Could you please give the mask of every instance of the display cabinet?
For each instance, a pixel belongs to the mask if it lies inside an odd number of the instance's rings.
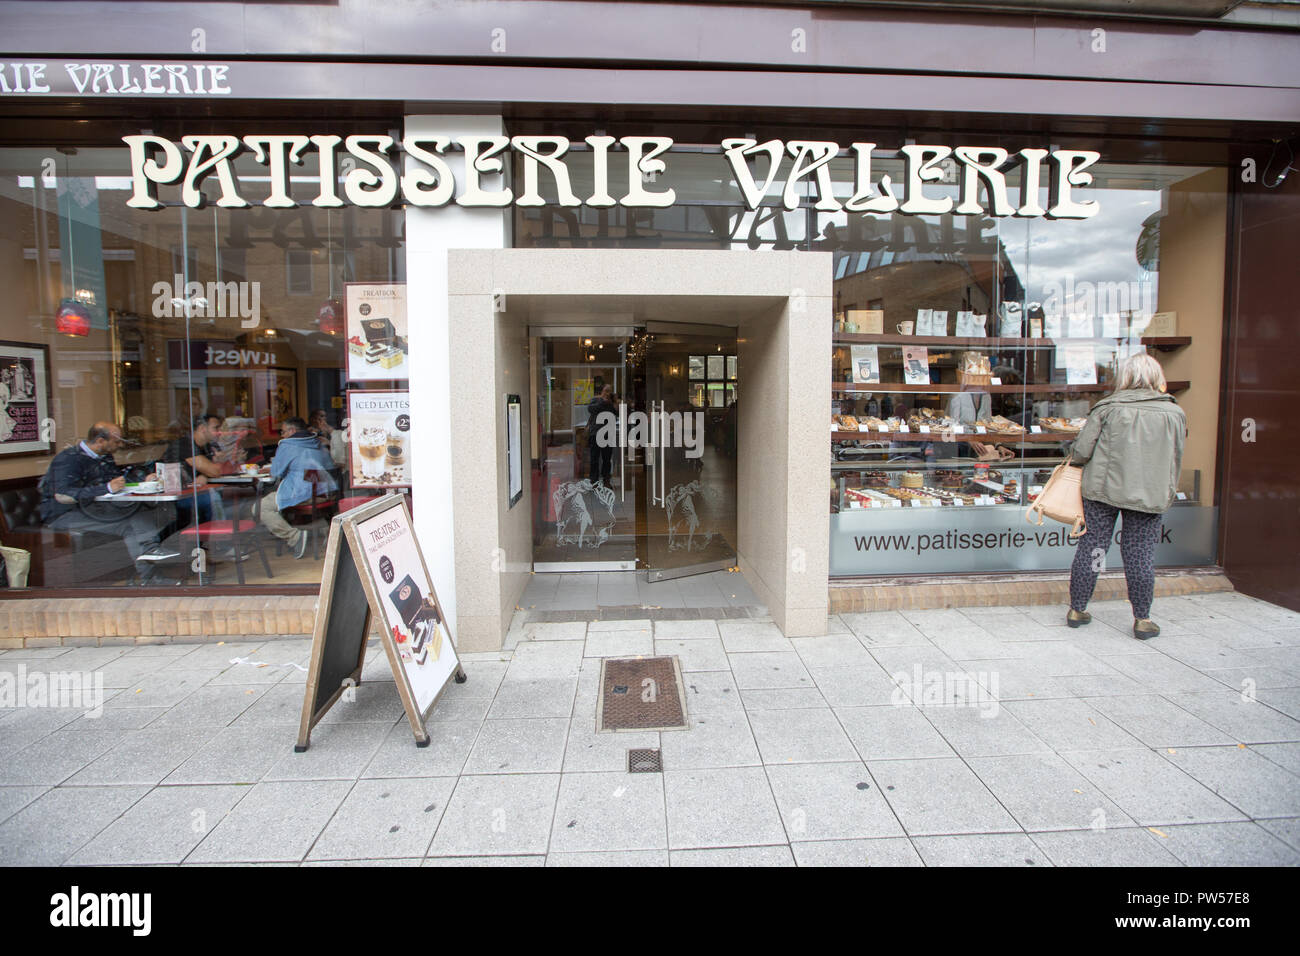
[[[1112,390],[1119,361],[1141,349],[1159,356],[1191,345],[1191,336],[1036,338],[837,332],[833,333],[829,503],[832,517],[832,575],[991,570],[1037,566],[1044,545],[1067,546],[1069,542],[1044,537],[1059,532],[1050,525],[1038,530],[1020,516],[1067,455],[1094,402]],[[1201,476],[1195,470],[1183,474],[1178,504],[1198,503]],[[1170,380],[1167,387],[1174,395],[1187,389],[1189,382]],[[1019,561],[1007,556],[1020,548]]]

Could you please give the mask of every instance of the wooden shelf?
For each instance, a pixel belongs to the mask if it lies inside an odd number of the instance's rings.
[[[935,336],[909,336],[894,334],[876,334],[837,332],[833,334],[833,345],[846,346],[857,344],[871,344],[903,347],[908,345],[927,346],[946,346],[954,348],[996,350],[1001,349],[1050,349],[1075,345],[1098,344],[1110,344],[1133,341],[1128,337],[1112,338],[1014,338]],[[1192,340],[1190,336],[1140,337],[1139,342],[1163,351],[1173,350],[1190,345]]]
[[[1041,394],[1064,393],[1079,394],[1112,392],[1113,385],[1079,385],[1055,384],[964,386],[954,383],[946,384],[914,385],[894,382],[876,383],[866,385],[840,381],[832,383],[832,392],[885,394],[908,393],[922,393],[945,394],[979,391],[994,394]],[[1186,381],[1169,381],[1166,386],[1171,394],[1187,389],[1190,383]]]
[[[895,432],[836,430],[829,433],[832,441],[860,440],[865,441],[940,442],[944,441],[991,444],[1032,443],[1058,443],[1075,440],[1078,434],[1065,432],[1021,433],[954,434],[948,439],[943,432],[933,431],[928,434],[915,431]]]

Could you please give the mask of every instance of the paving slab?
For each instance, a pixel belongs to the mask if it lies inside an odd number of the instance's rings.
[[[677,656],[682,673],[700,671],[729,671],[729,660],[720,639],[707,637],[694,637],[692,638],[658,638],[654,641],[653,650],[654,654],[662,656]]]
[[[1176,857],[1160,844],[1160,839],[1143,827],[1042,833],[1031,833],[1030,837],[1056,866],[1083,867],[1166,867],[1182,865]]]
[[[672,867],[718,867],[741,868],[768,867],[792,867],[796,865],[789,846],[759,846],[712,849],[675,850],[669,852]]]
[[[268,733],[264,746],[279,757],[265,774],[262,780],[355,780],[361,775],[387,737],[390,727],[373,722],[339,723],[326,724],[322,722],[312,729],[309,749],[301,754],[295,751],[297,728],[277,728],[274,735]],[[405,729],[409,726],[404,720],[401,727]]]
[[[835,713],[862,760],[883,760],[952,757],[956,754],[950,745],[926,718],[922,710],[914,707],[874,706],[857,708],[835,708]]]
[[[1048,745],[1057,750],[1111,750],[1129,747],[1139,748],[1144,746],[1142,741],[1126,731],[1082,700],[1071,699],[1058,700],[1012,701],[1004,703],[1003,707]]]
[[[662,757],[665,767],[681,770],[724,767],[757,766],[762,762],[748,718],[744,711],[722,713],[698,714],[692,716],[690,728],[685,730],[664,731],[660,733]]]
[[[312,860],[344,860],[360,858],[422,858],[429,846],[456,783],[454,776],[433,778],[403,778],[359,781],[348,794],[314,844],[307,857]]]
[[[1165,849],[1188,866],[1236,867],[1243,866],[1283,866],[1292,867],[1300,865],[1300,851],[1261,825],[1243,822],[1234,823],[1169,826],[1160,829],[1166,834]]]
[[[490,719],[484,722],[462,772],[467,774],[520,773],[558,773],[562,768],[570,718],[556,718]]]
[[[482,724],[478,721],[446,721],[427,727],[431,744],[422,748],[417,746],[408,722],[404,721],[391,727],[361,774],[361,778],[432,777],[456,776],[461,773]]]
[[[234,808],[206,836],[187,858],[187,862],[300,862],[354,785],[352,781],[328,780],[264,782],[255,785]]]
[[[627,750],[632,749],[660,749],[660,733],[653,731],[596,732],[593,718],[589,716],[576,716],[570,721],[563,759],[563,769],[565,773],[578,772],[627,771]]]
[[[963,761],[953,758],[937,758],[921,760],[879,760],[866,762],[869,771],[909,836],[973,833],[1018,832],[1020,826]]]
[[[667,849],[667,837],[663,782],[661,774],[629,774],[625,772],[602,772],[598,773],[566,773],[561,779],[549,849],[551,853],[567,853],[587,851],[621,851]]]
[[[738,767],[732,768],[667,771],[663,774],[670,849],[755,846],[787,843],[787,837],[766,775],[762,767]]]
[[[46,792],[49,788],[45,786],[0,786],[0,823]]]
[[[690,720],[699,715],[727,713],[736,714],[743,712],[743,704],[740,692],[730,671],[717,672],[696,672],[683,674],[686,713]]]
[[[625,851],[549,853],[544,860],[547,867],[618,867],[629,868],[652,867],[669,867],[669,853],[666,849]]]
[[[216,727],[184,727],[148,728],[124,733],[114,747],[88,764],[67,781],[68,785],[89,785],[158,784],[216,734]]]
[[[230,785],[156,787],[72,856],[68,862],[73,865],[176,865],[182,862],[213,828],[217,826],[242,798],[250,792],[250,788]]]
[[[0,823],[0,866],[52,866],[61,864],[148,793],[149,787],[96,787],[55,788],[48,791]]]
[[[913,837],[913,844],[926,866],[951,867],[1028,867],[1053,865],[1044,852],[1026,834],[974,834],[957,836]]]
[[[1104,824],[1110,826],[1129,826],[1135,823],[1096,786],[1055,753],[1031,753],[1014,755],[971,758],[967,762],[980,780],[1025,830],[1056,830],[1085,829]]]
[[[842,763],[767,767],[767,775],[790,842],[802,842],[904,836],[903,828],[861,760]]]
[[[813,687],[812,679],[795,651],[780,652],[750,652],[729,654],[732,673],[737,686],[742,689],[753,689],[803,687]]]
[[[1230,735],[1238,742],[1249,744],[1284,742],[1300,742],[1300,722],[1238,692],[1220,688],[1205,692],[1163,694],[1166,698],[1203,721]]]
[[[84,730],[72,731],[58,730],[5,757],[0,764],[0,785],[56,785],[68,779],[118,744],[128,732],[119,730]]]
[[[763,764],[805,763],[858,760],[858,755],[835,714],[829,707],[810,709],[749,711],[748,718]]]
[[[1162,826],[1182,823],[1227,822],[1246,819],[1244,814],[1160,755],[1150,750],[1113,750],[1115,751],[1064,752],[1060,755],[1141,826]]]
[[[560,778],[559,774],[461,775],[429,849],[429,856],[509,856],[546,854],[556,803]]]
[[[572,675],[515,679],[512,672],[508,678],[502,681],[488,711],[488,718],[516,718],[569,717],[573,714],[575,694],[578,684],[578,671]]]
[[[799,867],[825,866],[842,867],[868,866],[891,867],[919,867],[925,866],[910,840],[904,837],[857,840],[845,840],[799,843],[792,843],[791,848]]]
[[[1248,748],[1235,746],[1178,748],[1159,751],[1160,755],[1252,818],[1300,816],[1300,783],[1296,776]]]

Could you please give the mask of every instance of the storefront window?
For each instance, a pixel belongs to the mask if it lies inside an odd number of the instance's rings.
[[[31,584],[52,587],[317,584],[330,515],[381,488],[359,488],[349,466],[345,307],[350,283],[400,284],[404,279],[401,211],[316,208],[314,155],[290,177],[297,208],[269,209],[259,204],[270,184],[264,168],[245,155],[234,166],[248,208],[187,208],[173,191],[160,190],[163,210],[129,209],[130,177],[126,147],[53,150],[0,149],[0,267],[9,293],[0,312],[0,366],[42,365],[47,392],[26,409],[10,388],[9,407],[36,421],[40,448],[9,454],[16,437],[0,438],[0,486],[6,495],[4,540],[33,551]],[[159,488],[154,499],[142,496],[53,508],[37,485],[59,450],[79,447],[98,422],[120,430],[121,446],[104,449],[132,486],[179,463],[182,488]],[[406,381],[377,378],[353,387],[405,389]],[[274,471],[278,483],[245,474],[265,466]],[[221,195],[216,181],[204,186],[211,202]],[[147,538],[141,561],[135,531]],[[127,515],[135,515],[134,533],[122,526]]]
[[[1139,351],[1155,354],[1190,424],[1178,501],[1165,520],[1166,539],[1155,556],[1161,566],[1206,565],[1216,559],[1216,479],[1228,181],[1222,168],[1101,162],[1090,169],[1094,181],[1075,196],[1097,202],[1099,213],[1086,219],[819,212],[805,182],[797,209],[780,208],[782,176],[776,176],[758,210],[747,210],[717,147],[683,146],[649,188],[673,188],[678,194],[672,209],[515,209],[517,246],[796,249],[831,252],[836,325],[833,340],[829,480],[832,576],[1066,568],[1074,550],[1059,528],[1026,526],[1021,513],[1069,448],[1093,404],[1112,389],[1119,363]],[[733,402],[718,355],[690,358],[692,401],[707,408]],[[853,159],[845,154],[831,164],[836,199],[847,200],[855,187]],[[567,159],[577,193],[590,185],[590,155],[578,147]],[[942,183],[926,185],[926,195],[962,200],[955,162]],[[883,157],[873,167],[873,178],[904,182],[903,161]],[[1022,206],[1019,170],[1007,173],[1009,201]],[[767,175],[762,159],[753,170],[757,182]],[[1038,205],[1050,205],[1044,181]]]
[[[1217,513],[1214,502],[1226,219],[1226,179],[1223,171],[1188,166],[1097,166],[1089,193],[1100,211],[1086,220],[996,219],[985,217],[826,217],[818,231],[835,242],[837,314],[833,353],[831,575],[836,576],[1067,568],[1075,550],[1060,527],[1025,525],[1021,513],[1068,452],[1093,403],[1112,390],[1120,362],[1142,351],[1158,357],[1172,392],[1188,413],[1189,433],[1177,501],[1165,519],[1159,566],[1211,565],[1216,551]],[[932,186],[932,194],[959,197],[956,184]],[[1012,202],[1020,205],[1018,179],[1010,178]]]

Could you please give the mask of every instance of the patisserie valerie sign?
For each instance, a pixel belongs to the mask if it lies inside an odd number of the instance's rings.
[[[528,206],[666,208],[676,204],[675,191],[658,183],[674,140],[657,136],[587,136],[584,149],[590,152],[591,194],[575,194],[565,157],[573,144],[561,136],[407,136],[399,141],[387,134],[335,135],[186,135],[177,143],[154,134],[123,136],[130,150],[132,193],[127,205],[144,210],[162,209],[157,187],[179,185],[182,204],[198,209],[208,201],[201,188],[211,176],[217,180],[217,207],[242,208],[253,204],[241,194],[232,162],[246,150],[269,174],[269,192],[255,203],[277,209],[299,205],[290,194],[290,170],[315,151],[320,172],[312,205],[327,208],[349,205],[380,208],[400,205],[486,207]],[[1012,154],[1002,147],[907,145],[887,155],[902,160],[901,180],[895,184],[888,173],[873,176],[873,157],[882,158],[874,143],[852,143],[846,152],[836,142],[730,139],[721,142],[722,155],[746,208],[756,210],[767,196],[778,196],[783,207],[793,211],[809,196],[818,211],[1071,219],[1088,219],[1099,212],[1096,200],[1076,198],[1075,190],[1093,182],[1088,169],[1101,159],[1097,151],[1026,148]],[[484,180],[502,173],[510,150],[522,158],[519,190]],[[852,158],[852,181],[837,195],[831,162],[844,153]],[[455,151],[465,154],[459,183],[447,156]],[[1018,173],[1019,206],[1010,201],[1008,173]],[[542,176],[549,177],[555,199],[546,199],[541,193]],[[944,183],[958,186],[956,197],[935,187]],[[1039,202],[1043,185],[1047,187],[1046,207]]]

